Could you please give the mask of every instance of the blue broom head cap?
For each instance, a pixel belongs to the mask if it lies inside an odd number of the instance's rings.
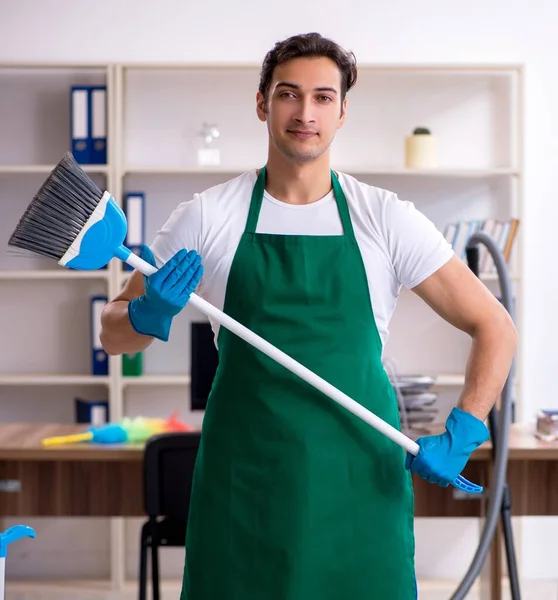
[[[98,207],[98,213],[104,208],[104,213],[99,220],[94,221],[91,225],[86,224],[83,231],[83,236],[75,241],[66,256],[76,253],[67,262],[62,258],[60,263],[69,268],[79,270],[97,270],[108,264],[113,257],[120,255],[127,230],[127,222],[124,212],[110,195],[106,202],[101,203]]]

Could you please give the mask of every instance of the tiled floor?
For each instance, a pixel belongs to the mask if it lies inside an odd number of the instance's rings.
[[[523,581],[521,584],[521,600],[558,600],[558,581]],[[457,584],[437,582],[431,582],[419,581],[419,600],[450,600],[456,589]],[[478,590],[473,590],[468,595],[466,600],[486,600],[486,597],[481,596]],[[505,588],[503,600],[511,600],[511,596],[508,589]]]
[[[78,593],[60,588],[53,587],[49,590],[43,588],[39,591],[36,585],[19,584],[15,590],[9,586],[6,592],[6,600],[137,600],[137,590],[135,585],[127,586],[126,591],[120,593],[99,590],[96,592]],[[558,600],[558,581],[522,581],[521,586],[521,600]],[[450,600],[456,589],[458,582],[450,582],[446,583],[438,581],[433,582],[419,581],[419,600]],[[180,587],[177,583],[163,582],[161,600],[177,600],[180,592]],[[473,590],[465,600],[487,600],[486,596],[481,596],[477,590]],[[503,600],[511,600],[509,593],[505,593]],[[152,597],[149,591],[148,598]]]

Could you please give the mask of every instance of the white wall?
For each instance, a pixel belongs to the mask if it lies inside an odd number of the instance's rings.
[[[558,337],[558,313],[555,309],[556,284],[543,267],[554,254],[555,224],[558,220],[555,177],[558,155],[558,73],[556,66],[558,4],[549,0],[536,1],[474,0],[464,3],[441,0],[394,0],[383,2],[324,0],[317,1],[283,0],[272,9],[269,2],[211,0],[197,3],[172,0],[154,2],[123,0],[98,0],[94,3],[57,0],[5,0],[0,3],[0,61],[188,61],[259,61],[276,40],[301,31],[317,30],[354,50],[360,62],[509,62],[526,64],[525,208],[521,232],[524,244],[525,307],[522,342],[524,350],[523,372],[519,374],[524,384],[526,403],[521,419],[531,419],[537,407],[558,405],[553,389],[556,360],[553,341]],[[525,528],[524,576],[557,577],[549,552],[533,552],[539,539],[535,529]],[[438,573],[436,564],[425,565],[424,553],[420,561],[424,573]],[[468,561],[466,556],[446,568],[452,574]],[[421,541],[419,552],[429,552],[427,545]],[[548,537],[553,521],[544,526]]]

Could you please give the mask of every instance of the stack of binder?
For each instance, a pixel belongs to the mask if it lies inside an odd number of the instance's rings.
[[[493,218],[481,219],[463,220],[447,224],[444,230],[444,235],[446,239],[452,246],[455,253],[462,259],[466,261],[466,248],[469,240],[474,233],[480,232],[490,236],[503,254],[505,261],[509,263],[517,235],[520,222],[518,218],[511,218],[507,220],[500,220]],[[479,271],[483,274],[496,272],[496,268],[492,256],[483,244],[479,249]]]
[[[107,376],[109,371],[109,363],[108,356],[102,345],[100,340],[101,322],[101,314],[107,303],[107,296],[98,295],[90,297],[90,310],[91,354],[91,374],[97,376]]]
[[[412,430],[419,430],[434,421],[439,411],[435,404],[439,395],[431,390],[436,380],[432,377],[417,375],[412,375],[400,376],[398,375],[391,377],[391,382],[402,401],[399,408],[401,422],[403,427]]]
[[[107,164],[107,93],[106,86],[72,86],[70,90],[70,124],[72,153],[79,164]]]
[[[144,192],[127,192],[124,201],[124,210],[127,221],[127,231],[125,244],[134,254],[139,255],[141,250],[141,246],[144,242],[145,236],[145,196]],[[133,267],[126,263],[123,263],[124,270],[132,271]]]
[[[82,424],[90,424],[95,427],[99,427],[109,422],[109,407],[108,400],[92,400],[79,397],[74,397],[75,413],[75,423]]]
[[[144,192],[127,192],[124,199],[124,210],[128,224],[125,244],[134,254],[139,255],[145,238],[145,196]],[[141,376],[143,373],[143,352],[129,354],[124,354],[122,358],[122,374],[125,376]],[[130,271],[134,268],[126,263],[123,263],[124,270]]]
[[[91,374],[97,376],[107,376],[109,373],[109,358],[100,341],[101,319],[101,314],[107,303],[107,297],[99,295],[90,297],[91,342]],[[124,354],[122,358],[122,374],[125,376],[138,376],[142,375],[143,369],[143,352],[129,354]]]
[[[145,236],[145,210],[144,206],[145,194],[141,192],[127,192],[124,201],[124,209],[128,223],[125,244],[131,251],[139,255]],[[109,374],[109,363],[108,356],[100,343],[101,313],[107,302],[107,296],[94,296],[90,298],[91,305],[90,309],[91,329],[91,370],[93,375],[105,376]],[[143,352],[123,354],[122,361],[122,375],[127,376],[141,376],[143,372]],[[124,262],[124,268],[128,270],[134,269]]]

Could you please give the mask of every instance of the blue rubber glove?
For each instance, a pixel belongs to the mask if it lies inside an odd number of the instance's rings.
[[[446,430],[442,435],[421,437],[417,440],[420,450],[416,457],[408,453],[406,459],[405,468],[427,480],[442,487],[447,487],[460,475],[473,451],[490,437],[489,430],[483,422],[470,413],[456,407],[451,412],[446,422]]]
[[[133,328],[138,333],[155,337],[163,341],[168,341],[173,318],[184,308],[202,276],[203,270],[201,263],[201,257],[194,251],[188,251],[184,249],[179,251],[155,273],[149,276],[144,276],[145,293],[141,296],[130,301],[128,307],[128,315]],[[151,251],[147,246],[142,245],[140,257],[156,267],[155,260]]]

